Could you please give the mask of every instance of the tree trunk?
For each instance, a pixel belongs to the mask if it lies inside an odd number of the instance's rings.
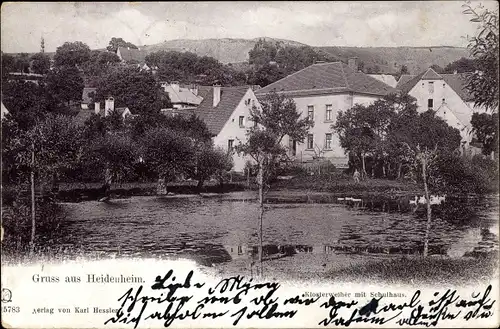
[[[263,216],[264,212],[263,187],[264,183],[263,174],[263,162],[262,160],[259,166],[259,177],[258,181],[259,187],[259,205],[260,209],[259,216],[259,256],[260,272],[260,276],[264,275],[263,274],[263,267],[262,269],[263,263]]]
[[[386,172],[386,164],[384,160],[382,158],[382,163],[383,177],[385,178],[387,177]]]
[[[427,257],[428,253],[428,248],[429,238],[431,223],[431,208],[428,188],[427,181],[426,169],[427,165],[425,156],[423,156],[422,159],[422,172],[424,183],[424,188],[426,201],[427,213],[427,220],[425,236],[424,243],[423,257]]]
[[[31,233],[30,248],[31,252],[34,252],[35,241],[36,221],[36,213],[35,184],[35,161],[34,142],[32,143],[31,162],[31,167],[32,165],[31,172],[31,210],[32,228]]]
[[[362,157],[362,177],[365,178],[367,174],[366,169],[365,159],[365,155],[363,152]]]
[[[197,185],[197,189],[200,190],[201,190],[201,187],[202,189],[204,183],[204,179],[203,178],[199,178]]]
[[[398,162],[397,173],[397,179],[400,179],[401,177],[402,166],[402,162]]]

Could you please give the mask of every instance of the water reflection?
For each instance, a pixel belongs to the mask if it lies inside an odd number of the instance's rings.
[[[60,230],[39,242],[54,250],[66,250],[65,255],[84,255],[94,257],[153,257],[157,258],[176,257],[191,258],[204,265],[209,265],[243,259],[256,261],[258,248],[258,205],[245,194],[239,192],[219,196],[182,198],[154,197],[136,197],[104,203],[91,201],[74,204],[63,204],[65,218]],[[426,221],[424,205],[411,203],[413,196],[389,198],[352,196],[356,201],[339,200],[330,196],[318,196],[318,202],[300,203],[279,203],[271,199],[264,220],[264,259],[286,258],[305,253],[313,255],[346,254],[372,254],[381,256],[395,254],[417,254],[422,252]],[[432,205],[433,215],[428,253],[458,257],[469,256],[476,257],[498,249],[498,198],[474,199],[455,199],[448,196],[444,203]]]

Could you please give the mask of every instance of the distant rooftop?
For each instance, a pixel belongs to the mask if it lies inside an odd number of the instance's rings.
[[[341,62],[333,62],[329,63],[320,63],[314,64],[260,89],[255,92],[261,95],[272,91],[283,92],[291,95],[326,94],[331,93],[350,92],[383,96],[397,91],[388,85],[362,72],[356,72],[347,65]]]

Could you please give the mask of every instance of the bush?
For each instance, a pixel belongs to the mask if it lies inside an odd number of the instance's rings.
[[[435,178],[431,180],[431,186],[436,190],[440,190],[445,192],[460,193],[479,193],[477,194],[498,192],[498,166],[496,162],[479,154],[473,157],[467,157],[448,154],[450,155],[440,155],[431,170],[431,176]]]
[[[29,250],[29,244],[31,236],[31,206],[28,197],[20,194],[12,205],[3,207],[2,222],[4,230],[4,239],[2,242],[2,252],[8,254],[20,255],[27,254]],[[63,214],[59,205],[50,201],[38,199],[36,203],[36,221],[35,242],[43,240],[50,243],[52,238],[58,231],[63,218]]]

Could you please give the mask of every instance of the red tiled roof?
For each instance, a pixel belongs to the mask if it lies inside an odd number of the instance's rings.
[[[361,72],[355,72],[347,65],[341,62],[335,62],[331,63],[322,63],[314,64],[256,91],[256,94],[264,94],[274,90],[277,92],[286,92],[287,94],[304,95],[322,93],[349,92],[378,95],[384,95],[395,92],[396,90],[382,82]]]
[[[207,92],[203,100],[197,108],[195,112],[207,125],[208,129],[213,135],[217,135],[222,129],[246,93],[250,87],[246,86],[242,86],[238,87],[221,87],[220,103],[215,107],[213,107],[213,87]]]

